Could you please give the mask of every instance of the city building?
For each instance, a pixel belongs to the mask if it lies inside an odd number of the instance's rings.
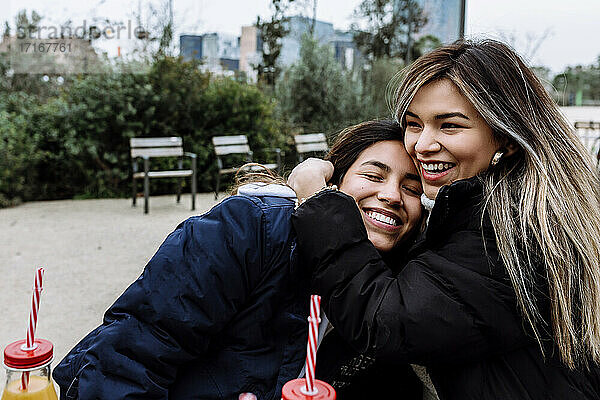
[[[352,69],[362,58],[361,54],[353,41],[352,33],[339,30],[335,30],[332,23],[316,20],[314,24],[314,36],[321,45],[327,45],[332,47],[335,57],[345,69]],[[286,67],[291,65],[299,59],[302,37],[310,32],[313,22],[312,18],[301,16],[292,16],[287,23],[288,34],[282,40],[282,47],[278,61],[280,65]],[[256,74],[253,67],[261,62],[262,44],[258,29],[254,26],[243,26],[240,44],[240,70],[245,72],[247,76],[255,78]]]
[[[346,31],[336,30],[333,38],[330,42],[334,49],[335,58],[339,61],[345,70],[350,70],[362,63],[363,59],[362,55],[354,42],[352,33]]]
[[[240,38],[234,35],[223,33],[209,33],[201,35],[180,35],[180,55],[186,60],[197,59],[203,62],[202,68],[211,72],[224,75],[232,75],[235,71],[239,70],[240,50]]]
[[[313,23],[313,19],[302,16],[292,16],[286,25],[289,32],[282,40],[282,45],[279,62],[283,66],[289,66],[295,62],[300,56],[300,50],[302,37],[309,32]],[[316,20],[314,23],[314,36],[321,45],[330,44],[335,38],[335,32],[332,23]]]
[[[202,35],[180,35],[180,55],[187,61],[194,59],[202,59]]]
[[[244,72],[250,80],[255,81],[258,76],[254,68],[261,62],[263,44],[259,30],[255,25],[241,27],[241,37],[228,34],[218,33],[208,33],[200,35],[180,35],[180,55],[186,60],[196,59],[204,61],[202,68],[217,74],[231,75],[236,71]],[[333,29],[333,24],[317,20],[314,23],[314,36],[321,45],[326,45],[331,47],[336,58],[344,69],[350,70],[362,61],[362,56],[353,41],[352,33]],[[282,40],[282,46],[278,62],[281,66],[286,67],[291,65],[299,59],[302,37],[310,31],[313,23],[313,19],[302,16],[292,16],[287,23],[288,34]]]
[[[251,25],[253,26],[242,26],[242,33],[240,39],[240,52],[239,67],[240,71],[244,72],[251,81],[256,81],[257,77],[257,73],[253,67],[261,62],[262,52],[262,45],[263,45],[258,27]]]
[[[465,12],[465,0],[416,0],[428,20],[425,26],[420,30],[416,36],[418,38],[427,35],[431,35],[436,37],[444,44],[451,43],[464,36]]]

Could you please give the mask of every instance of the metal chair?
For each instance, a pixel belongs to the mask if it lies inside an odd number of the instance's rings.
[[[212,141],[217,159],[218,171],[216,176],[215,193],[215,199],[218,199],[221,177],[223,175],[230,174],[238,171],[241,166],[226,166],[225,157],[231,155],[243,155],[247,163],[253,162],[253,152],[249,147],[246,135],[232,135],[230,136],[213,136]],[[260,164],[269,169],[279,171],[281,166],[281,150],[278,148],[263,149],[267,151],[272,151],[276,153],[276,163]],[[252,166],[249,170],[260,170],[261,166]]]
[[[298,157],[298,162],[302,162],[304,158],[307,153],[324,153],[329,150],[326,139],[325,135],[322,133],[314,133],[312,134],[307,134],[295,135],[294,138],[297,153]]]
[[[197,154],[183,151],[182,137],[153,137],[151,138],[131,138],[130,143],[132,163],[132,206],[136,206],[137,187],[136,183],[136,179],[144,179],[144,212],[146,215],[149,211],[149,200],[150,178],[191,178],[191,186],[192,204],[191,209],[195,210],[196,191],[197,185],[196,179],[197,173]],[[150,171],[150,159],[157,157],[178,157],[178,170]],[[191,158],[191,169],[183,169],[183,156]],[[181,191],[181,181],[178,181],[177,198],[177,203],[180,203]],[[143,171],[138,171],[138,158],[143,159]]]

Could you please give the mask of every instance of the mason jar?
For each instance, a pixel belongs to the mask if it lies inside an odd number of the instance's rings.
[[[53,381],[51,377],[51,363],[53,359],[53,345],[50,341],[42,339],[35,339],[34,344],[31,348],[27,348],[24,340],[20,340],[12,343],[7,346],[4,351],[4,366],[6,370],[6,380],[4,390],[0,400],[58,400]]]

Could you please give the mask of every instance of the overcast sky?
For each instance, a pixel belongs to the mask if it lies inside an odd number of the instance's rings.
[[[533,64],[546,66],[559,73],[566,65],[591,64],[600,56],[600,0],[467,0],[467,14],[466,33],[470,35],[499,38],[510,43]],[[270,0],[173,0],[175,24],[179,33],[201,33],[217,31],[240,35],[240,26],[254,23],[257,15],[268,17]],[[46,24],[58,24],[70,19],[77,25],[96,16],[125,22],[133,17],[140,0],[0,0],[0,20],[13,22],[15,13],[21,9],[36,10],[45,16]],[[335,28],[346,29],[352,21],[352,12],[362,0],[318,0],[317,18],[334,24]],[[102,44],[110,55],[116,54],[117,41]],[[149,0],[142,2],[143,14]],[[149,2],[159,5],[163,0],[154,0]]]

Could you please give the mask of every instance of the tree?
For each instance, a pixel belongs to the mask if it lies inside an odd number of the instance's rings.
[[[406,58],[411,37],[421,29],[427,21],[426,17],[422,15],[422,10],[415,0],[363,0],[354,12],[355,18],[365,23],[363,30],[358,23],[352,23],[352,28],[355,32],[354,40],[360,50],[370,59],[379,59],[385,57],[399,57]]]
[[[153,10],[153,15],[163,15],[159,19],[159,25],[156,29],[160,32],[158,38],[157,37],[159,46],[157,54],[172,56],[174,52],[173,53],[172,45],[175,27],[173,17],[172,0],[163,2],[161,11],[157,12]]]
[[[277,64],[277,61],[281,52],[282,44],[280,40],[290,32],[286,25],[290,18],[285,16],[289,7],[295,0],[271,0],[271,6],[273,13],[270,20],[262,20],[259,16],[255,25],[259,31],[260,39],[262,43],[262,59],[260,63],[254,67],[257,72],[259,81],[273,87],[281,71]]]
[[[565,71],[555,76],[553,84],[557,91],[556,97],[560,105],[600,105],[600,55],[595,64],[584,66],[567,67]]]
[[[320,46],[316,39],[306,34],[302,39],[299,60],[286,71],[283,77],[278,83],[275,91],[278,102],[280,117],[295,127],[300,127],[307,131],[326,131],[337,130],[351,123],[360,120],[358,93],[359,89],[343,71],[339,63],[335,60],[332,50],[329,46]]]
[[[424,54],[442,45],[441,41],[435,36],[431,35],[424,35],[419,38],[410,48],[410,59],[414,60],[418,58]]]
[[[255,86],[225,78],[212,80],[210,74],[199,69],[197,61],[185,62],[182,58],[157,55],[153,57],[148,73],[139,73],[142,62],[124,61],[124,65],[109,65],[100,73],[71,75],[58,87],[53,79],[42,84],[49,88],[42,96],[30,86],[15,85],[18,74],[7,77],[8,68],[0,53],[0,208],[25,200],[93,197],[126,196],[130,189],[130,169],[129,138],[140,136],[182,136],[187,150],[197,153],[199,190],[211,191],[215,165],[214,154],[210,145],[212,136],[238,132],[247,135],[251,147],[257,150],[273,147],[287,148],[279,122],[273,116],[275,103]],[[176,182],[166,179],[155,183],[156,193],[172,193]],[[157,168],[173,169],[169,159],[154,161]],[[30,82],[42,85],[41,77],[22,76],[25,83]],[[268,162],[272,161],[258,154],[259,161]]]
[[[44,18],[39,14],[35,10],[31,12],[30,17],[27,16],[26,10],[20,10],[15,18],[17,30],[17,36],[20,38],[26,38],[28,37],[38,30],[39,23]]]
[[[498,35],[502,41],[506,43],[516,50],[526,60],[531,63],[533,62],[539,50],[546,40],[552,37],[553,33],[552,29],[549,28],[540,33],[534,32],[527,32],[524,37],[518,35],[513,31],[498,31]]]
[[[383,59],[374,60],[362,74],[361,107],[361,113],[365,119],[378,118],[388,118],[392,117],[391,103],[393,103],[393,92],[399,82],[394,78],[404,65],[403,61],[398,59],[382,58]]]
[[[138,10],[133,12],[133,17],[137,26],[133,32],[137,40],[131,53],[135,57],[130,57],[150,64],[154,56],[174,56],[176,52],[176,45],[173,40],[177,25],[173,15],[172,1],[165,0],[150,2],[145,2],[143,10],[140,2]],[[125,26],[122,22],[111,22],[107,20],[106,24]]]

